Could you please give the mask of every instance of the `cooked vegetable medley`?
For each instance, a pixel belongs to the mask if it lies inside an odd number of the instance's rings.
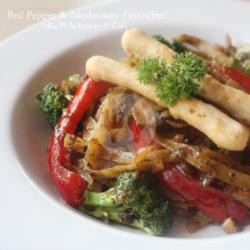
[[[96,56],[89,58],[85,67],[86,76],[73,75],[59,84],[48,83],[37,97],[45,117],[53,130],[49,145],[48,156],[48,164],[51,177],[65,202],[86,214],[107,222],[121,224],[139,229],[149,234],[159,236],[171,233],[171,227],[177,217],[185,218],[187,231],[193,233],[212,223],[220,225],[228,233],[235,233],[250,224],[250,149],[249,144],[250,108],[250,45],[235,47],[227,36],[225,46],[211,44],[199,38],[184,34],[169,41],[160,35],[150,36],[138,29],[129,29],[122,35],[122,46],[127,55],[126,59],[118,61],[106,57]]]

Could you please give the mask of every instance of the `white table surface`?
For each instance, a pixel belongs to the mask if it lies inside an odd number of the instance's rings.
[[[16,195],[21,194],[23,203],[32,203],[36,205],[30,207],[42,208],[39,210],[29,209],[21,204],[16,204],[17,213],[9,214],[9,201],[16,198],[6,196],[1,198],[1,213],[6,216],[1,216],[0,227],[0,250],[25,250],[44,249],[48,250],[78,249],[91,249],[91,245],[95,242],[96,249],[100,249],[104,250],[109,248],[96,240],[96,228],[89,228],[86,230],[94,232],[86,238],[82,222],[76,219],[72,225],[72,216],[66,218],[64,212],[47,202],[42,196],[38,195],[36,190],[31,187],[20,171],[12,171],[13,166],[8,166],[8,162],[1,161],[2,166],[10,168],[5,172],[7,177],[2,184],[12,190]],[[14,14],[29,11],[36,13],[58,13],[62,11],[74,8],[93,2],[98,2],[94,0],[29,0],[0,0],[0,42],[24,28],[37,22],[36,18],[18,18],[16,19],[8,17],[8,11],[13,11]],[[18,179],[18,190],[15,190],[17,186],[8,184],[14,179]],[[82,238],[82,245],[75,243],[74,238]],[[66,230],[58,232],[58,225]],[[122,239],[125,247],[126,238]],[[77,232],[74,236],[69,232]],[[50,211],[49,215],[45,212],[43,211]],[[49,227],[47,222],[49,220]]]
[[[39,20],[38,16],[32,15],[27,15],[26,16],[27,12],[35,14],[45,13],[48,14],[56,13],[81,6],[90,3],[96,2],[99,0],[0,0],[0,42],[11,35],[26,27],[35,23]],[[23,12],[25,14],[22,16],[14,16],[19,14]]]

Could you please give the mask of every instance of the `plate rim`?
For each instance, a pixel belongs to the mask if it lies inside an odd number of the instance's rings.
[[[246,234],[250,235],[250,232],[246,232],[244,233],[227,236],[223,236],[214,238],[212,237],[208,239],[203,239],[205,238],[200,239],[184,238],[154,238],[142,235],[132,233],[125,231],[120,230],[109,226],[104,225],[96,221],[96,222],[86,217],[81,215],[81,218],[85,220],[89,224],[95,224],[94,226],[102,227],[106,232],[106,230],[111,231],[116,234],[126,234],[131,237],[131,236],[136,239],[140,238],[146,241],[146,240],[150,239],[150,241],[172,241],[172,243],[175,243],[180,246],[186,244],[190,244],[190,243],[194,244],[199,243],[210,240],[214,242],[213,245],[222,241],[226,241],[224,243],[228,245],[232,243],[235,239],[243,239]],[[69,209],[52,198],[37,186],[27,175],[22,167],[18,164],[19,168],[27,181],[41,194],[41,196],[57,207],[65,212],[74,216],[75,217],[79,217],[80,215],[75,212],[72,213]],[[9,37],[0,42],[0,51],[6,46],[10,43],[17,41],[20,36],[25,36],[25,35],[33,32],[34,30],[41,29],[41,22],[32,25]],[[68,13],[77,10],[83,10],[89,8],[94,8],[97,6],[102,6],[103,3],[92,3],[85,5],[82,7],[73,9],[64,13]],[[108,4],[113,3],[121,2],[123,1],[108,1]],[[181,243],[177,243],[177,241],[181,241]],[[104,4],[106,4],[105,0]]]

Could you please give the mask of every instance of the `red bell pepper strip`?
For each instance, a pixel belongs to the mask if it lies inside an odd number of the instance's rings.
[[[222,191],[214,187],[210,186],[206,187],[202,187],[198,179],[190,179],[185,176],[177,169],[175,165],[170,163],[166,165],[166,169],[155,174],[158,179],[168,188],[174,192],[178,194],[195,207],[202,211],[210,217],[219,222],[223,222],[227,218],[231,217],[243,224],[247,224],[250,223],[250,212],[248,208],[241,203],[234,200],[233,198]],[[143,136],[140,128],[135,121],[132,121],[130,127],[134,140],[134,150],[137,151],[141,148],[146,146],[149,144],[144,144],[144,141],[137,139]],[[143,134],[145,135],[146,131],[144,130]],[[145,138],[149,138],[148,134]],[[145,140],[148,142],[148,139]]]
[[[233,80],[238,83],[241,87],[250,92],[250,76],[238,69],[232,68],[223,68],[221,72],[228,76]]]
[[[144,126],[138,125],[135,120],[132,120],[130,124],[130,130],[132,131],[133,141],[133,147],[135,152],[137,152],[139,149],[147,146],[153,144],[153,139],[145,129]]]
[[[106,93],[110,86],[108,83],[102,82],[98,83],[89,78],[85,78],[77,90],[75,95],[64,111],[55,129],[50,141],[48,152],[48,163],[50,174],[53,180],[61,194],[62,198],[71,206],[78,206],[82,203],[83,199],[83,195],[86,185],[85,181],[79,174],[72,171],[72,167],[69,154],[64,146],[64,135],[67,133],[74,133],[75,129],[85,113],[89,108],[93,104],[102,96]]]
[[[250,211],[246,206],[241,203],[236,201],[231,197],[222,191],[212,186],[202,187],[198,179],[190,179],[185,176],[177,169],[175,165],[171,164],[167,164],[166,169],[156,174],[159,179],[166,187],[170,189],[174,192],[178,194],[195,207],[199,209],[216,221],[221,222],[230,217],[243,224],[247,224],[250,223]]]

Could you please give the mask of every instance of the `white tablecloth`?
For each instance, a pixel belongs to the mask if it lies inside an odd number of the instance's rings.
[[[41,0],[43,1],[37,0],[10,0],[6,1],[4,0],[0,0],[0,42],[11,35],[26,27],[35,23],[45,17],[49,14],[54,14],[70,9],[78,7],[85,4],[93,2],[97,2],[97,0]]]

